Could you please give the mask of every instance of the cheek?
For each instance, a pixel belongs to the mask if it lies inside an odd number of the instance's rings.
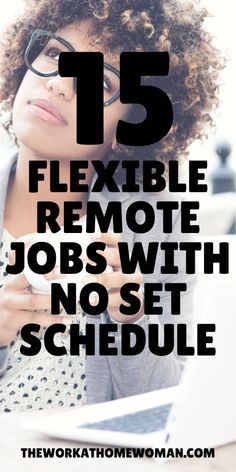
[[[15,102],[17,103],[20,101],[26,100],[26,96],[32,91],[35,86],[33,78],[34,78],[33,74],[29,71],[27,71],[24,76],[19,87],[16,95]]]
[[[24,108],[27,103],[29,90],[32,90],[32,84],[30,80],[28,79],[30,78],[28,72],[27,72],[24,77],[17,92],[13,105],[13,126],[21,119]]]
[[[127,105],[124,105],[119,102],[118,102],[113,105],[111,105],[107,107],[105,107],[104,112],[104,139],[107,143],[109,141],[111,142],[116,134],[116,130],[117,126],[119,120],[125,120],[125,119],[128,115],[131,107]]]
[[[111,120],[106,120],[104,117],[104,142],[109,143],[107,142],[111,142],[116,133],[116,129],[118,120],[113,121]]]
[[[20,90],[19,90],[15,98],[13,106],[12,116],[13,128],[16,135],[18,138],[18,133],[21,128],[22,116],[23,100],[21,95]]]

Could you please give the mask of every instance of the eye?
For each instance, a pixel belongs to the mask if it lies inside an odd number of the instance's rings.
[[[110,79],[106,76],[104,76],[104,83],[103,81],[104,87],[105,89],[110,92],[112,89],[112,84]]]
[[[58,48],[54,47],[48,47],[50,48],[46,48],[46,50],[44,52],[45,56],[55,59],[58,61],[59,59],[59,55],[61,52]]]

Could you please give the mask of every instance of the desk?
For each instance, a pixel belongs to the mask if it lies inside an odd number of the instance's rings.
[[[67,471],[72,472],[76,471],[89,472],[107,471],[118,472],[122,471],[149,472],[216,472],[236,472],[236,443],[221,447],[216,449],[216,455],[215,459],[184,459],[158,464],[151,459],[115,458],[98,459],[86,458],[58,458],[50,459],[46,458],[30,459],[25,459],[22,457],[21,448],[39,448],[48,447],[52,448],[79,447],[90,447],[86,445],[48,438],[38,434],[27,431],[21,428],[20,423],[42,414],[49,414],[51,413],[34,411],[25,413],[0,414],[0,470],[6,472],[17,470],[17,472],[63,472]]]

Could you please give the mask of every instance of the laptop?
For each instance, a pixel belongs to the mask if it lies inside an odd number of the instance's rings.
[[[133,447],[178,447],[182,448],[215,447],[236,440],[236,380],[235,373],[236,343],[235,339],[236,327],[236,314],[234,294],[236,289],[236,270],[233,266],[231,273],[224,275],[201,275],[195,294],[195,300],[196,322],[201,323],[216,323],[216,332],[212,333],[216,350],[216,356],[197,356],[189,357],[179,386],[147,393],[103,403],[74,408],[68,411],[50,414],[41,418],[37,418],[24,424],[25,428],[53,437],[76,441],[116,446]],[[236,249],[234,244],[230,257],[232,261],[236,261]]]

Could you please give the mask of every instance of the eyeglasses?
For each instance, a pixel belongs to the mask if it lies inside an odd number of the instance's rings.
[[[62,38],[48,31],[36,29],[32,34],[24,55],[25,62],[28,68],[34,73],[43,77],[52,77],[59,74],[58,67],[59,54],[62,52],[76,52],[72,45]],[[110,64],[104,63],[104,106],[110,105],[112,103],[117,100],[120,94],[120,74],[118,70]],[[76,78],[74,78],[74,90],[76,91]]]

